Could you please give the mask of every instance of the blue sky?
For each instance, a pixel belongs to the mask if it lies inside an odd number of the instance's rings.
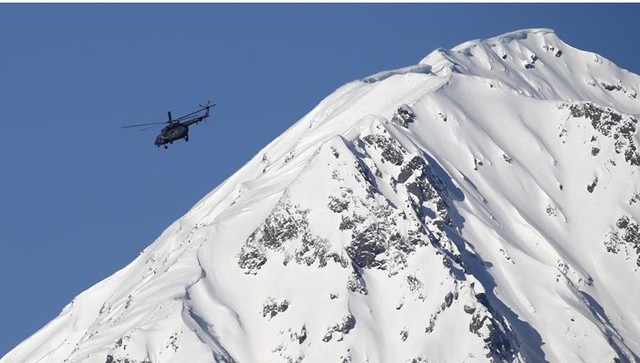
[[[0,111],[4,131],[0,147],[0,357],[54,318],[76,295],[125,266],[181,215],[339,86],[377,72],[413,65],[437,47],[450,48],[467,40],[490,37],[522,28],[554,28],[561,39],[577,48],[597,52],[622,67],[640,74],[640,49],[637,28],[640,4],[215,4],[0,4]],[[153,146],[157,129],[140,132],[120,127],[129,124],[164,121],[168,110],[177,116],[192,111],[208,99],[218,104],[210,120],[191,129],[189,144],[181,141],[166,150]]]

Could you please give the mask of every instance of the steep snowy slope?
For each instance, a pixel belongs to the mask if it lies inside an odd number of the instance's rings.
[[[640,361],[640,247],[640,139],[638,132],[640,78],[596,54],[578,50],[562,42],[550,29],[531,29],[462,44],[450,50],[436,50],[415,66],[377,74],[339,88],[175,223],[127,267],[78,296],[57,318],[2,358],[0,362],[474,362],[482,361],[629,362]]]

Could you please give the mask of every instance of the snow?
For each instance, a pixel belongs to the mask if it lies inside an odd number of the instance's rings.
[[[314,362],[539,361],[630,362],[640,360],[640,312],[634,308],[640,300],[640,233],[640,185],[637,122],[640,111],[640,78],[598,55],[570,47],[548,29],[528,29],[434,51],[416,65],[380,73],[340,87],[174,223],[130,265],[78,296],[57,318],[3,357],[0,362],[64,361],[69,362]]]

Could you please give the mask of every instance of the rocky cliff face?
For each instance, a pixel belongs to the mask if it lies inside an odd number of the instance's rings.
[[[640,114],[640,77],[623,70],[598,55],[571,48],[548,29],[532,29],[463,44],[451,50],[436,50],[415,66],[379,74],[342,86],[168,229],[130,265],[77,297],[56,319],[3,358],[2,362],[44,361],[85,362],[329,362],[540,361],[631,362],[640,360],[640,314],[636,308],[640,293],[634,287],[640,285],[640,186],[637,120]]]

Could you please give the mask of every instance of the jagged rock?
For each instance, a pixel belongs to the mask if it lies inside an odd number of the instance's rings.
[[[468,314],[473,314],[476,310],[477,309],[473,306],[470,306],[465,304],[463,308],[464,312]]]
[[[238,257],[238,266],[242,269],[246,271],[246,273],[254,274],[266,263],[267,259],[263,252],[255,245],[245,245],[242,249]]]
[[[260,227],[249,236],[238,257],[238,266],[248,274],[255,274],[268,260],[263,250],[270,250],[284,254],[284,263],[287,264],[291,261],[309,266],[318,263],[319,267],[325,267],[328,261],[340,262],[335,254],[329,252],[325,241],[312,233],[309,229],[308,215],[309,211],[299,208],[288,201],[288,197],[284,196],[274,210]]]
[[[617,154],[623,154],[626,162],[634,166],[640,166],[640,154],[633,138],[637,130],[637,118],[628,115],[624,115],[609,108],[599,106],[593,103],[585,102],[586,103],[569,104],[564,106],[569,108],[571,116],[575,118],[579,118],[583,117],[591,121],[591,124],[594,129],[604,136],[614,140],[615,150]],[[595,155],[599,152],[599,148],[595,153],[593,148],[591,153]]]
[[[347,287],[349,291],[355,292],[363,295],[367,295],[368,293],[365,281],[364,280],[360,274],[354,271],[354,272],[347,281]]]
[[[453,302],[454,298],[457,298],[457,293],[455,294],[451,292],[449,292],[445,297],[444,302],[443,309],[446,308],[450,307]]]
[[[377,224],[371,224],[364,230],[360,231],[353,236],[352,243],[346,250],[351,259],[361,268],[371,268],[381,266],[384,262],[376,259],[376,257],[386,251],[385,244],[386,244],[381,237],[381,230],[383,227]]]
[[[348,200],[340,199],[334,196],[330,196],[330,201],[328,205],[329,209],[336,213],[340,213],[344,211],[348,210],[349,205],[349,201]]]
[[[362,138],[368,144],[372,146],[376,146],[382,150],[381,153],[383,158],[382,162],[388,161],[396,165],[402,165],[404,160],[402,147],[401,147],[396,140],[388,138],[387,136],[378,134],[371,134]]]
[[[480,332],[479,334],[480,329],[484,326],[485,321],[487,320],[487,316],[484,316],[480,314],[474,314],[473,313],[471,322],[469,326],[469,331],[474,334],[481,336]]]
[[[416,117],[412,109],[407,105],[402,105],[397,108],[396,112],[392,118],[391,121],[402,126],[406,128],[412,123],[415,121]]]
[[[615,223],[617,230],[612,231],[608,234],[608,238],[606,238],[604,243],[607,251],[616,254],[623,250],[628,254],[635,254],[636,260],[636,265],[640,268],[640,224],[628,216],[626,215],[619,218]]]
[[[333,333],[341,333],[340,337],[336,340],[340,341],[343,339],[344,335],[349,334],[350,331],[355,328],[356,323],[356,319],[353,315],[349,314],[343,318],[342,322],[335,325],[329,328],[328,328],[327,332],[321,341],[328,342],[333,338]]]
[[[592,182],[592,183],[587,186],[587,190],[589,193],[593,193],[594,190],[598,183],[598,179],[596,176]]]
[[[268,298],[266,302],[263,304],[263,308],[262,313],[263,317],[268,317],[269,320],[276,316],[279,313],[285,312],[289,306],[289,301],[285,300],[278,302],[272,298]]]

